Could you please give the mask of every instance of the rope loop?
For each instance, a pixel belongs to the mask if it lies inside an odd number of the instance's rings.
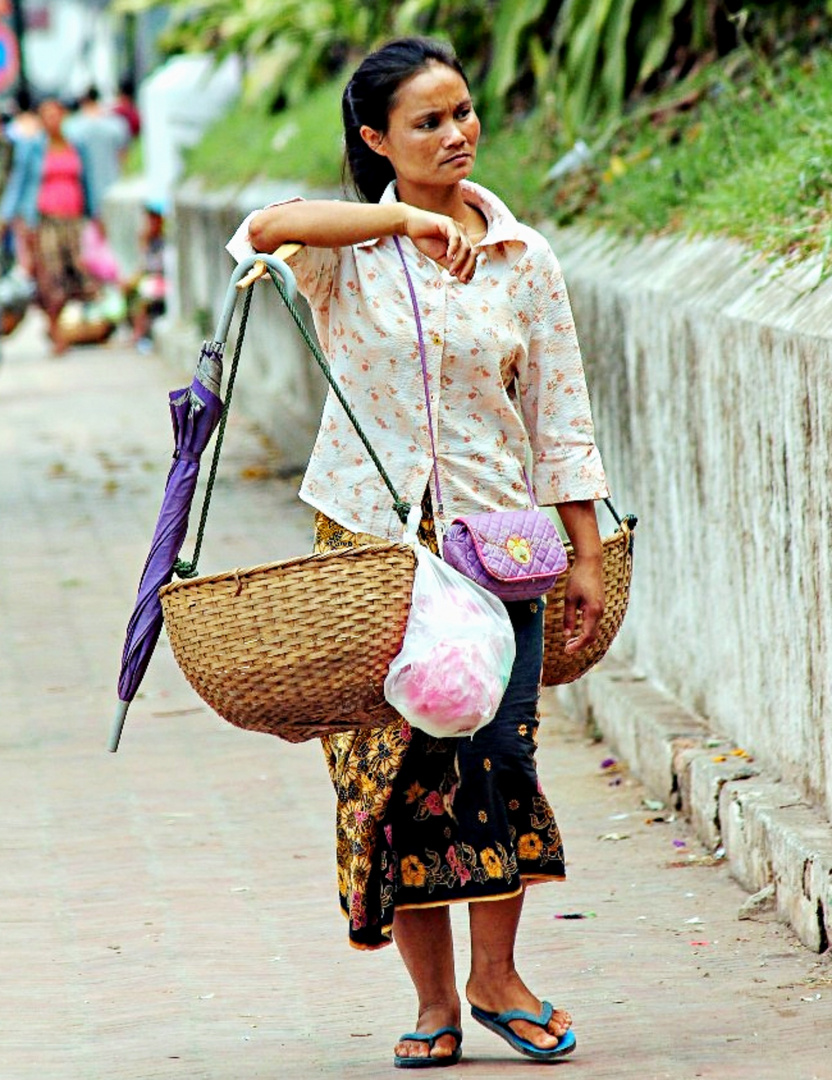
[[[195,561],[189,561],[178,559],[174,562],[173,571],[179,578],[184,579],[195,578],[198,574]]]

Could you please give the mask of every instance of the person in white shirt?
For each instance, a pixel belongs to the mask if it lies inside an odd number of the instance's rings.
[[[68,117],[65,123],[66,136],[85,148],[89,164],[90,202],[92,217],[100,218],[104,196],[121,175],[123,154],[131,139],[130,128],[125,118],[107,109],[102,105],[97,88],[91,87],[85,93],[79,104],[78,110]]]
[[[494,194],[471,182],[480,129],[465,76],[451,49],[430,40],[411,38],[389,43],[365,59],[344,90],[342,105],[348,166],[361,202],[291,200],[250,214],[228,246],[234,256],[273,251],[288,241],[304,245],[290,260],[333,372],[401,495],[423,507],[422,540],[435,547],[431,437],[411,299],[394,238],[400,238],[421,310],[438,470],[448,522],[457,514],[502,509],[556,505],[576,554],[567,587],[564,639],[567,651],[581,650],[594,640],[604,604],[602,554],[593,501],[607,494],[571,312],[560,268],[545,238],[518,221]],[[533,1060],[552,1061],[575,1048],[569,1013],[541,1001],[525,984],[514,966],[514,944],[527,884],[565,877],[563,849],[555,817],[539,783],[534,760],[542,650],[543,600],[506,604],[515,631],[518,658],[496,718],[471,739],[435,740],[402,722],[327,737],[323,744],[338,798],[337,841],[339,890],[353,946],[372,950],[395,940],[419,998],[416,1029],[398,1039],[393,1060],[398,1067],[442,1067],[460,1060],[462,1039],[448,904],[469,902],[472,965],[465,992],[475,1018]],[[387,491],[331,391],[300,495],[316,509],[316,550],[327,550],[377,537],[399,540],[402,530]]]

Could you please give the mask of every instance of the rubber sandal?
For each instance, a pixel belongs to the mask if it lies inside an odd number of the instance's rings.
[[[549,1062],[554,1061],[574,1051],[576,1047],[576,1037],[570,1029],[561,1038],[556,1046],[549,1049],[542,1049],[517,1034],[509,1025],[512,1020],[523,1020],[545,1029],[551,1019],[555,1008],[547,1001],[543,1001],[540,1013],[536,1015],[523,1010],[510,1010],[500,1013],[492,1013],[475,1006],[471,1007],[471,1016],[481,1024],[501,1037],[520,1053],[540,1062]]]
[[[445,1067],[457,1064],[461,1058],[462,1032],[458,1027],[447,1026],[438,1029],[430,1034],[414,1033],[401,1034],[399,1041],[414,1041],[428,1043],[428,1056],[420,1057],[404,1057],[394,1054],[394,1066],[400,1068],[426,1068]],[[440,1057],[431,1057],[430,1053],[439,1038],[447,1033],[456,1039],[456,1047],[451,1055]]]

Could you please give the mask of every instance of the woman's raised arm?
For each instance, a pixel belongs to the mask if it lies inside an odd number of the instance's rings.
[[[379,237],[405,233],[405,207],[399,203],[380,205],[330,200],[296,200],[265,208],[253,216],[249,225],[249,239],[256,251],[271,252],[285,242],[296,242],[315,247],[343,247]]]
[[[294,242],[316,247],[343,247],[384,236],[403,235],[410,237],[422,252],[445,267],[462,282],[470,281],[476,265],[472,244],[462,224],[447,216],[399,202],[383,204],[320,200],[296,200],[269,207],[256,213],[249,222],[249,240],[255,251],[273,252],[283,243]]]

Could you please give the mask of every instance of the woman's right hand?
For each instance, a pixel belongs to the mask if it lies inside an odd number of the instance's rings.
[[[405,218],[405,233],[421,252],[445,268],[462,283],[470,283],[476,268],[476,255],[473,244],[464,226],[451,217],[409,206]]]

